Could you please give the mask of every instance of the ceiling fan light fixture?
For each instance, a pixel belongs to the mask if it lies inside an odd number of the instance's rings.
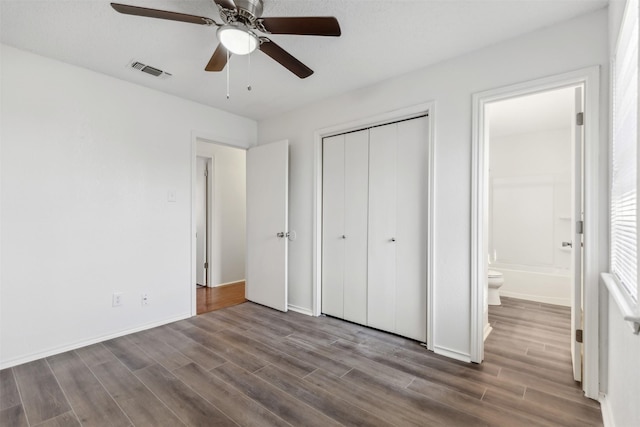
[[[220,42],[231,53],[238,55],[247,55],[254,51],[258,47],[259,43],[258,37],[254,34],[244,25],[240,23],[232,23],[221,26],[217,31],[217,36]]]

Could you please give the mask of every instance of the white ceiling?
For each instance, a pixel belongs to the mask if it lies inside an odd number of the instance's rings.
[[[217,45],[214,27],[119,14],[110,7],[109,1],[87,0],[0,0],[0,40],[6,44],[258,120],[297,108],[302,105],[412,71],[606,6],[606,0],[265,0],[264,16],[336,16],[340,23],[343,35],[339,38],[280,35],[269,37],[316,72],[302,81],[260,51],[251,55],[251,91],[246,91],[248,63],[247,57],[233,57],[230,62],[231,98],[226,100],[226,73],[205,73],[204,68]],[[210,17],[220,22],[213,0],[117,0],[122,3]],[[127,68],[132,59],[167,71],[173,75],[170,79],[159,79]]]
[[[497,102],[488,105],[489,128],[491,137],[495,137],[567,128],[571,127],[575,101],[575,89],[570,87],[561,89],[524,96]]]

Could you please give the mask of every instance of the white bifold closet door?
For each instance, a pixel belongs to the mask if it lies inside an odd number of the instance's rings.
[[[428,145],[427,141],[428,129],[428,117],[424,117],[398,123],[398,140],[396,157],[398,165],[396,183],[397,187],[396,198],[396,292],[395,333],[426,342],[427,326],[427,290],[428,192]]]
[[[368,130],[323,139],[323,260],[322,269],[323,279],[322,296],[324,313],[362,324],[367,324],[367,239],[368,185]]]
[[[426,293],[428,188],[427,157],[428,117],[414,119],[377,127],[370,129],[369,199],[368,284],[368,325],[421,341],[426,341]]]
[[[369,208],[368,216],[369,226],[368,256],[370,261],[368,269],[369,280],[368,285],[368,324],[372,327],[388,331],[395,331],[396,293],[396,219],[397,209],[396,205],[397,133],[397,127],[394,123],[393,124],[370,129],[370,175]]]
[[[428,117],[422,117],[323,139],[322,312],[334,316],[426,342],[427,214]]]

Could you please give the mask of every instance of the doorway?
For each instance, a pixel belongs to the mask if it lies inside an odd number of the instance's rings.
[[[239,143],[194,132],[192,136],[191,167],[192,172],[191,183],[191,280],[189,284],[191,299],[191,315],[198,315],[197,288],[197,250],[196,225],[197,157],[211,158],[211,182],[209,196],[211,208],[208,240],[209,250],[209,286],[201,289],[209,290],[214,289],[218,290],[241,283],[244,288],[244,296],[247,300],[283,311],[288,310],[287,254],[288,242],[296,240],[296,231],[288,229],[287,207],[288,197],[288,174],[289,142],[284,140],[252,147],[237,148]]]
[[[485,126],[488,130],[486,199],[487,215],[485,219],[488,232],[486,246],[488,273],[484,279],[487,292],[485,299],[485,340],[492,330],[491,322],[500,324],[499,335],[524,337],[544,341],[545,349],[555,350],[555,354],[540,353],[543,364],[556,354],[571,355],[574,368],[574,379],[580,382],[582,374],[582,347],[577,343],[572,347],[571,330],[582,330],[582,237],[580,225],[583,221],[582,190],[583,141],[580,115],[584,110],[582,103],[583,85],[559,88],[496,101],[485,105]],[[536,324],[544,324],[549,334],[537,331]]]
[[[245,291],[246,193],[246,150],[212,142],[204,139],[196,139],[195,175],[193,206],[195,225],[195,263],[196,315],[244,302]]]
[[[514,298],[571,307],[571,278],[581,271],[574,272],[571,260],[573,242],[571,224],[582,219],[581,197],[572,196],[572,188],[582,188],[581,182],[574,184],[572,154],[575,126],[573,118],[575,114],[574,87],[567,87],[495,102],[487,105],[486,122],[489,128],[488,167],[488,240],[487,244],[489,269],[503,275],[504,281],[498,294]],[[576,209],[571,208],[573,203],[580,203]]]
[[[471,278],[472,314],[471,337],[471,361],[481,363],[484,358],[484,325],[487,294],[489,249],[489,209],[489,167],[490,129],[488,118],[493,103],[565,88],[581,88],[584,109],[577,108],[572,115],[574,130],[572,160],[575,167],[571,176],[582,176],[573,183],[584,182],[584,191],[572,190],[574,196],[583,198],[584,222],[579,222],[581,217],[580,202],[572,199],[571,207],[576,209],[568,219],[553,218],[558,221],[569,221],[571,239],[565,249],[570,246],[572,267],[578,274],[574,275],[570,297],[572,326],[569,337],[571,347],[573,351],[576,378],[582,380],[582,387],[587,397],[598,399],[598,259],[599,249],[598,240],[600,183],[599,102],[599,67],[581,70],[475,94],[473,99],[472,191]],[[581,165],[584,173],[580,175]],[[562,249],[562,240],[558,245]],[[580,147],[585,149],[580,154]]]

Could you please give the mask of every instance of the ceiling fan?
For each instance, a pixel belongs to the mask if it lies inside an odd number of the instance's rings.
[[[231,54],[244,55],[249,54],[257,49],[263,52],[302,79],[310,76],[313,71],[266,36],[257,33],[324,36],[341,36],[340,25],[335,17],[262,17],[263,7],[263,0],[213,0],[218,8],[223,25],[209,18],[180,13],[121,4],[111,3],[112,7],[120,13],[217,27],[217,37],[220,42],[204,70],[217,72],[224,69]]]

